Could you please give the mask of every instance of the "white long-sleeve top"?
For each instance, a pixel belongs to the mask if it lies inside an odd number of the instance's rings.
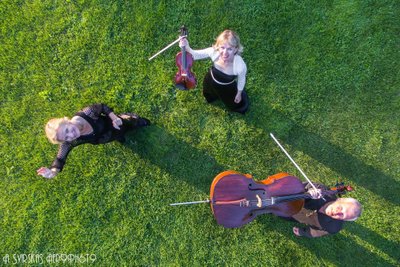
[[[240,55],[236,55],[234,56],[233,65],[233,75],[237,75],[237,87],[238,91],[243,91],[245,85],[246,79],[247,68],[245,63],[243,59]],[[212,47],[207,48],[199,50],[194,50],[192,49],[188,46],[186,46],[186,51],[192,54],[194,60],[198,60],[206,58],[211,58],[212,62],[216,62],[219,58],[219,52]],[[216,67],[219,69],[217,65]]]

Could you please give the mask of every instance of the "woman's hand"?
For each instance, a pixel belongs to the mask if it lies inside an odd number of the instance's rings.
[[[293,227],[293,233],[297,236],[301,236],[299,230],[299,228],[297,227]]]
[[[183,37],[180,37],[179,46],[181,48],[185,47],[189,47],[189,43],[185,36],[181,36]]]
[[[236,103],[240,103],[242,99],[242,92],[240,91],[238,91],[235,97],[234,102]]]
[[[118,117],[119,118],[117,118],[112,121],[113,125],[114,128],[120,130],[120,127],[118,127],[122,125],[122,119]]]
[[[112,112],[109,114],[109,116],[112,121],[113,127],[116,129],[120,130],[120,128],[119,126],[123,125],[122,124],[122,119],[116,115]]]
[[[310,188],[307,192],[311,197],[313,199],[318,199],[322,198],[322,191],[323,190],[319,189]]]
[[[43,176],[45,178],[51,179],[52,178],[56,176],[57,172],[45,167],[42,167],[37,170],[37,174]]]

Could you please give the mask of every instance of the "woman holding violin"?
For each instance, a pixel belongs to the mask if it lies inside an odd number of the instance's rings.
[[[200,50],[193,50],[189,45],[188,40],[184,37],[181,38],[179,45],[192,55],[194,60],[197,60],[207,58],[211,58],[213,65],[205,76],[203,83],[203,95],[209,103],[219,99],[225,104],[228,109],[243,114],[247,111],[249,104],[248,97],[244,89],[245,87],[247,67],[243,59],[240,55],[243,50],[239,37],[236,33],[230,30],[225,30],[218,36],[214,45],[208,48]]]

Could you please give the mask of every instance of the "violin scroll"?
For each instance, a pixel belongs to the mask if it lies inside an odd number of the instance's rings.
[[[354,189],[353,187],[349,185],[345,185],[344,182],[339,183],[338,181],[334,187],[331,187],[331,190],[335,192],[339,197],[344,194],[348,192],[354,191]]]

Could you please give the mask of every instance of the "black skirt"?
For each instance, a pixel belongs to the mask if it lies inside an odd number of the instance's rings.
[[[236,75],[228,75],[217,69],[213,66],[208,72],[205,77],[203,83],[203,95],[209,103],[219,99],[224,103],[227,108],[233,111],[238,112],[243,114],[247,111],[249,104],[248,97],[244,89],[242,92],[242,98],[241,102],[237,103],[234,102],[237,92],[237,86]]]

